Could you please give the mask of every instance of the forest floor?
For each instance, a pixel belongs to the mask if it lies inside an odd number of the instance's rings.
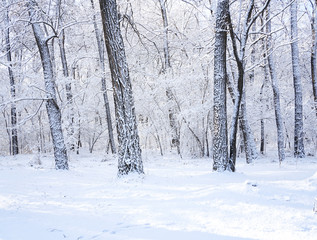
[[[236,173],[222,173],[212,172],[212,159],[180,159],[173,155],[161,157],[145,153],[144,160],[145,176],[141,177],[135,175],[117,178],[117,164],[113,157],[96,154],[72,155],[69,171],[55,171],[52,156],[41,156],[41,165],[38,164],[38,155],[20,155],[16,157],[0,157],[0,240],[57,240],[61,239],[82,240],[133,240],[151,239],[159,240],[180,239],[184,240],[225,239],[299,239],[304,240],[317,239],[317,214],[313,209],[317,201],[317,158],[296,159],[288,158],[281,166],[272,158],[261,158],[249,165],[245,164],[243,159],[238,159]]]

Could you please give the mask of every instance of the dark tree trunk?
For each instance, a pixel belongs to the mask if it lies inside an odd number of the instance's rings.
[[[102,74],[101,81],[102,86],[101,89],[103,94],[104,104],[106,112],[107,124],[108,130],[108,134],[111,151],[113,154],[116,153],[115,141],[114,140],[113,130],[111,114],[109,101],[108,98],[106,82],[105,73],[105,68],[104,43],[102,38],[101,37],[99,29],[97,23],[95,13],[94,13],[93,17],[93,21],[95,32],[97,43],[99,55],[99,63]],[[91,4],[94,11],[95,9],[93,0],[91,0]]]
[[[48,115],[49,122],[53,143],[54,148],[55,164],[55,169],[68,169],[68,162],[67,153],[62,130],[61,117],[61,112],[58,106],[57,102],[54,79],[53,70],[48,46],[47,42],[48,40],[45,36],[40,24],[41,19],[38,18],[38,14],[37,10],[38,8],[37,3],[33,0],[29,0],[27,4],[33,31],[39,51],[41,59],[42,64],[45,83],[45,89],[47,94],[47,98],[46,107]]]
[[[291,5],[291,45],[292,57],[293,79],[294,84],[295,102],[295,118],[294,141],[294,157],[305,158],[304,143],[303,120],[302,91],[301,78],[299,62],[298,38],[297,15],[297,0],[295,0]]]
[[[120,30],[118,16],[116,0],[100,0],[101,15],[103,21],[104,35],[111,73],[114,97],[119,148],[118,153],[118,175],[124,175],[132,172],[136,172],[140,174],[144,173],[140,147],[139,144],[139,140],[135,110],[131,84],[122,35]]]
[[[11,105],[11,144],[10,142],[11,147],[10,151],[13,155],[17,155],[19,152],[18,138],[17,121],[17,113],[16,106],[14,102],[14,100],[16,96],[16,89],[14,76],[12,68],[11,46],[10,41],[10,31],[9,10],[9,6],[6,6],[7,4],[6,0],[3,0],[5,7],[4,19],[6,28],[4,32],[5,36],[6,51],[6,55],[8,67],[8,71],[10,82],[10,92],[13,102]]]
[[[249,36],[249,32],[252,25],[260,14],[264,11],[269,4],[270,0],[266,0],[261,9],[256,12],[254,16],[252,16],[253,11],[254,7],[254,0],[250,0],[243,25],[243,29],[239,40],[240,46],[239,51],[237,45],[236,36],[234,32],[232,23],[229,12],[229,24],[230,36],[232,41],[234,56],[237,64],[238,72],[238,85],[237,89],[238,89],[234,108],[231,126],[230,139],[229,167],[233,171],[235,171],[236,155],[236,138],[238,126],[238,119],[240,106],[243,98],[244,90],[245,61],[245,54],[247,41]]]
[[[227,37],[228,20],[229,8],[229,0],[219,0],[217,5],[216,22],[215,48],[214,53],[214,103],[213,110],[214,114],[213,119],[213,171],[223,171],[227,169],[228,165],[228,150],[227,127],[226,95],[226,80],[227,76],[226,63]],[[229,168],[229,170],[235,170],[230,168]]]
[[[315,4],[312,17],[311,20],[312,36],[312,40],[311,59],[311,72],[312,84],[314,100],[314,105],[316,113],[316,117],[317,115],[317,66],[316,62],[317,54],[317,3],[315,0]]]

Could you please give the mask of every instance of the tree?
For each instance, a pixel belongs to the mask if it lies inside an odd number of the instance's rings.
[[[101,89],[103,94],[104,104],[106,112],[106,116],[108,131],[109,142],[112,154],[116,153],[116,149],[114,139],[113,131],[111,114],[109,101],[107,92],[107,88],[105,74],[105,59],[104,42],[100,34],[96,19],[96,16],[95,11],[93,14],[93,21],[97,44],[99,56],[99,66],[101,70],[102,74],[101,81],[102,86]],[[94,4],[94,0],[91,0],[91,5],[94,12],[95,10]]]
[[[169,110],[169,119],[170,125],[172,132],[172,141],[171,146],[175,147],[177,148],[177,152],[179,155],[181,154],[180,149],[180,129],[177,119],[177,107],[173,106],[175,105],[175,97],[171,88],[167,87],[166,91],[166,95],[168,100]],[[159,0],[164,30],[164,46],[163,48],[164,54],[163,73],[169,72],[171,70],[170,53],[169,49],[168,30],[168,23],[166,7],[166,0]]]
[[[261,9],[253,15],[252,15],[254,8],[254,0],[250,0],[246,14],[246,16],[242,26],[243,28],[241,36],[239,40],[240,46],[239,51],[237,44],[237,38],[234,32],[233,26],[229,12],[229,27],[230,35],[232,43],[234,56],[237,64],[238,72],[238,77],[237,96],[235,100],[234,112],[233,113],[231,126],[230,139],[229,167],[231,171],[235,171],[236,155],[236,138],[238,126],[238,120],[240,105],[243,109],[242,103],[245,104],[244,94],[245,68],[245,58],[246,46],[249,35],[249,32],[252,25],[258,17],[266,8],[271,0],[266,0]],[[245,142],[251,142],[248,138]]]
[[[227,34],[229,11],[229,0],[218,0],[216,16],[216,32],[215,39],[214,62],[214,102],[213,113],[214,111],[213,120],[213,171],[235,170],[228,167],[228,151],[227,128],[226,93],[226,80],[227,76],[226,63],[227,39]]]
[[[312,15],[310,18],[311,24],[312,34],[312,38],[311,57],[311,72],[312,84],[314,100],[314,105],[316,113],[316,117],[317,115],[317,65],[316,61],[317,55],[317,1],[315,1],[312,5],[313,8]]]
[[[11,144],[10,150],[13,155],[17,155],[19,152],[18,138],[17,121],[17,112],[16,105],[14,102],[14,100],[16,96],[16,88],[14,75],[12,67],[12,62],[10,36],[10,30],[9,9],[9,5],[7,5],[7,1],[3,0],[4,8],[5,6],[4,16],[5,26],[6,28],[4,34],[5,34],[6,54],[8,68],[8,72],[10,81],[10,91],[11,97],[13,101],[11,105],[11,135],[10,146]]]
[[[291,43],[292,61],[293,79],[295,99],[295,117],[294,140],[294,157],[305,158],[304,143],[303,120],[302,92],[301,75],[299,63],[298,35],[297,16],[297,0],[294,0],[291,5],[290,9],[291,15],[290,21],[291,27]]]
[[[61,116],[61,112],[57,102],[54,79],[53,69],[51,61],[50,54],[48,46],[48,42],[53,36],[45,36],[45,35],[40,23],[41,21],[40,13],[38,5],[34,0],[28,0],[27,5],[29,15],[34,35],[40,54],[44,77],[45,85],[46,96],[47,98],[46,102],[46,106],[49,122],[53,143],[54,148],[55,164],[55,169],[68,169],[68,160],[67,153],[62,130]]]
[[[117,131],[118,135],[119,150],[118,151],[118,174],[119,176],[128,174],[134,172],[141,174],[144,173],[140,147],[139,144],[139,140],[135,110],[130,77],[125,52],[124,45],[120,29],[117,8],[116,0],[100,0],[100,6],[103,23],[104,35],[111,74],[115,106]]]
[[[268,55],[267,59],[268,63],[269,73],[270,71],[271,84],[273,92],[274,108],[275,112],[275,116],[277,131],[277,140],[278,150],[279,162],[281,163],[285,158],[284,143],[283,122],[282,114],[281,110],[280,101],[280,93],[278,85],[278,79],[276,75],[276,70],[273,53],[273,48],[271,32],[270,6],[268,6],[266,17],[267,24],[266,25],[267,39],[266,44],[266,48]]]
[[[58,39],[58,43],[60,52],[61,64],[62,62],[63,75],[65,78],[66,82],[65,86],[67,103],[66,104],[68,110],[67,122],[68,120],[67,128],[67,132],[69,145],[69,149],[73,151],[75,150],[74,133],[74,116],[73,101],[73,97],[71,81],[69,75],[68,63],[67,62],[65,47],[65,31],[62,25],[63,24],[62,13],[61,14],[62,8],[62,4],[61,0],[58,0],[57,3],[56,7],[57,29],[60,29],[60,33]],[[51,47],[54,47],[53,43]]]

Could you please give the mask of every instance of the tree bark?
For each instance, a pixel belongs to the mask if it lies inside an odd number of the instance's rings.
[[[10,28],[9,11],[6,0],[2,0],[5,7],[4,17],[5,25],[6,28],[4,32],[5,36],[6,51],[6,55],[8,67],[8,71],[10,82],[10,92],[12,100],[13,100],[15,99],[16,95],[16,89],[14,75],[12,68],[11,44],[10,41]],[[18,137],[17,120],[17,114],[16,105],[13,101],[11,105],[11,138],[10,143],[11,147],[10,152],[14,155],[20,154],[19,153]]]
[[[123,40],[120,29],[119,24],[116,0],[100,0],[101,15],[102,17],[105,41],[109,62],[114,93],[114,97],[117,127],[119,148],[118,151],[118,174],[119,176],[128,174],[132,172],[143,174],[143,166],[137,126],[137,121],[136,117],[130,77],[125,52]]]
[[[314,105],[316,113],[316,117],[317,115],[317,66],[316,62],[317,54],[317,3],[315,0],[315,4],[311,21],[312,35],[312,40],[311,59],[311,72],[312,84],[314,100]]]
[[[295,0],[291,5],[290,9],[291,13],[291,44],[292,60],[293,78],[295,98],[295,117],[294,140],[294,157],[305,158],[304,142],[303,121],[302,91],[301,76],[299,62],[298,38],[297,15],[297,0]]]
[[[213,171],[221,171],[230,170],[234,171],[234,169],[228,168],[228,150],[227,127],[226,95],[226,80],[227,76],[226,63],[227,37],[228,20],[229,8],[229,0],[219,0],[217,5],[216,22],[216,28],[214,58],[214,85],[213,128]]]
[[[253,17],[252,14],[254,7],[254,0],[250,0],[243,25],[243,29],[239,41],[240,45],[239,52],[236,41],[236,36],[234,32],[232,23],[231,18],[229,12],[229,25],[230,35],[232,42],[233,50],[235,59],[237,64],[238,72],[238,85],[237,90],[238,88],[232,119],[230,137],[230,145],[229,162],[229,166],[232,171],[235,171],[236,155],[236,139],[238,124],[238,119],[240,106],[243,98],[244,85],[245,65],[245,53],[247,41],[249,36],[249,32],[252,25],[260,14],[264,11],[269,4],[270,0],[266,0],[261,9],[256,12]]]
[[[45,83],[45,88],[48,99],[46,103],[46,106],[49,122],[53,143],[54,148],[55,164],[55,169],[68,169],[68,160],[67,153],[62,130],[61,117],[61,113],[57,103],[53,71],[49,50],[47,42],[49,39],[46,38],[39,22],[38,12],[37,11],[38,7],[37,3],[33,0],[28,0],[27,6],[33,31],[39,51],[41,59],[42,64]]]
[[[95,12],[94,11],[93,19],[93,21],[95,32],[96,37],[99,56],[99,66],[101,70],[102,74],[101,81],[102,86],[101,88],[103,95],[105,109],[106,113],[106,117],[108,130],[108,134],[111,152],[114,153],[112,154],[116,153],[116,149],[115,144],[113,132],[112,121],[111,115],[110,106],[108,98],[106,82],[105,73],[105,64],[104,47],[104,43],[101,37],[99,29],[97,24]],[[91,4],[93,9],[95,11],[94,1],[92,0],[91,0]]]
[[[256,159],[258,155],[256,149],[254,138],[249,122],[248,122],[246,105],[245,92],[243,92],[240,109],[239,119],[239,123],[242,129],[244,145],[246,158],[246,163],[250,164],[251,163]]]
[[[178,154],[181,155],[180,146],[180,129],[177,119],[177,109],[175,106],[175,102],[174,95],[171,88],[169,86],[166,90],[166,95],[168,100],[169,110],[169,121],[172,132],[172,140],[171,145],[172,147],[176,147],[177,151]],[[166,0],[159,0],[164,30],[164,47],[163,45],[164,56],[163,73],[169,72],[167,71],[171,69],[170,56],[169,50],[168,29],[168,23],[166,7]]]
[[[73,151],[75,150],[74,133],[74,115],[73,102],[73,98],[71,82],[69,76],[69,72],[66,55],[65,46],[65,33],[64,29],[62,29],[59,36],[58,41],[63,72],[63,76],[65,77],[66,83],[65,88],[66,92],[67,108],[69,112],[67,117],[68,121],[67,128],[68,142],[67,140],[69,149]],[[56,15],[57,13],[58,23],[58,29],[62,27],[61,1],[62,0],[58,0],[57,8]]]
[[[271,31],[270,9],[271,8],[268,8],[266,17],[267,23],[266,27],[266,31],[268,35],[266,47],[268,55],[268,66],[270,74],[271,82],[273,93],[274,106],[277,131],[277,138],[278,152],[279,162],[281,163],[285,158],[284,142],[283,121],[281,109],[280,104],[280,94],[278,84],[278,79],[276,75],[275,64],[274,60],[273,51]]]
[[[264,116],[266,101],[264,101],[263,94],[264,89],[265,89],[269,82],[269,76],[268,63],[267,58],[271,56],[267,56],[267,51],[271,51],[268,49],[267,48],[265,39],[262,39],[261,42],[261,49],[263,53],[263,58],[264,64],[263,62],[262,68],[264,76],[263,82],[260,91],[260,97],[261,109],[260,132],[260,152],[263,156],[265,153],[265,125]],[[263,25],[263,20],[261,22],[262,24],[260,25]]]

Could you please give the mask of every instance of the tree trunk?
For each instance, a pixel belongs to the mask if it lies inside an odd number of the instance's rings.
[[[228,165],[228,150],[227,127],[226,95],[226,80],[227,76],[226,63],[227,37],[228,20],[229,6],[229,0],[219,0],[217,5],[216,22],[216,28],[214,58],[214,86],[213,127],[213,171],[223,171],[227,169]]]
[[[45,36],[40,24],[41,19],[37,19],[37,12],[36,12],[38,8],[37,3],[33,0],[29,0],[27,4],[33,31],[39,51],[41,59],[42,64],[45,83],[45,90],[47,94],[48,99],[46,103],[46,107],[48,115],[49,122],[53,143],[54,148],[55,164],[55,169],[68,169],[68,161],[66,148],[62,131],[61,117],[61,113],[57,103],[53,71],[49,50],[47,43],[48,39],[47,40]]]
[[[311,59],[311,70],[312,84],[314,100],[314,105],[316,113],[316,117],[317,115],[317,66],[316,62],[317,48],[317,2],[315,2],[315,6],[312,17],[311,21],[312,35],[312,40]]]
[[[233,30],[233,26],[229,12],[229,25],[230,35],[232,42],[233,50],[235,59],[237,64],[238,72],[238,85],[237,89],[238,89],[234,108],[231,126],[230,139],[230,147],[229,162],[229,166],[232,171],[235,171],[236,155],[236,139],[238,124],[239,109],[243,99],[245,67],[245,54],[247,41],[249,36],[249,32],[252,25],[260,14],[264,11],[269,4],[270,0],[266,0],[261,9],[256,12],[254,16],[252,16],[253,11],[254,7],[254,0],[250,0],[244,21],[243,25],[243,29],[239,41],[240,45],[239,52],[237,45],[237,38]],[[254,154],[256,151],[254,149]]]
[[[298,38],[297,15],[297,0],[295,0],[291,5],[291,46],[292,58],[293,80],[294,84],[295,102],[295,118],[294,141],[294,157],[305,158],[304,143],[303,120],[302,92],[301,77],[299,62]]]
[[[244,145],[246,157],[246,163],[250,164],[251,163],[257,158],[257,153],[254,138],[252,131],[248,122],[247,115],[246,105],[245,92],[243,92],[240,109],[239,119],[239,123],[242,129]]]
[[[265,83],[263,82],[262,86],[261,87],[260,93],[261,111],[260,128],[260,152],[263,156],[265,152],[265,125],[263,115],[264,110],[263,101],[263,91]],[[265,71],[265,78],[267,78],[266,71],[267,70],[263,70]],[[266,81],[266,80],[267,79],[263,80]]]
[[[255,72],[254,67],[256,59],[256,47],[254,42],[251,47],[251,65],[252,69],[250,70],[249,75],[250,83],[253,84],[255,79]],[[255,32],[257,31],[256,27],[256,23],[255,22],[252,26],[252,32],[256,33]],[[251,36],[251,40],[253,43],[256,39],[256,34],[252,34]]]
[[[69,78],[69,73],[66,55],[65,46],[65,33],[64,29],[62,29],[59,36],[58,41],[63,72],[63,76],[65,77],[66,83],[65,87],[66,93],[66,101],[67,99],[66,108],[68,109],[67,118],[68,122],[67,126],[68,144],[69,149],[73,151],[75,150],[74,133],[74,117],[73,100],[73,96],[72,91],[71,82]],[[58,20],[58,29],[62,27],[61,1],[62,0],[58,0],[57,9],[56,13]]]
[[[10,41],[10,31],[9,10],[9,6],[7,6],[7,2],[8,1],[4,0],[3,1],[5,7],[4,18],[6,28],[4,32],[5,36],[6,51],[6,55],[8,67],[8,71],[10,82],[10,92],[12,100],[16,98],[16,92],[15,81],[13,72],[12,67],[11,46]],[[18,138],[17,121],[17,115],[16,106],[13,100],[11,107],[11,139],[10,143],[11,147],[10,151],[13,155],[17,155],[19,152]]]
[[[238,119],[239,121],[241,139],[240,148],[240,152],[241,152],[245,151],[246,155],[246,162],[250,164],[253,160],[257,158],[257,153],[254,139],[253,134],[247,119],[246,105],[245,98],[245,93],[243,93]],[[228,90],[229,92],[234,105],[235,105],[236,93],[237,92],[234,85],[233,80],[232,82],[228,76],[227,75],[227,80]],[[235,76],[233,72],[232,73],[232,77],[234,78]],[[230,57],[230,52],[229,55]]]
[[[119,148],[118,153],[118,175],[125,175],[134,172],[141,174],[144,173],[140,147],[139,144],[139,140],[135,110],[131,84],[122,35],[120,30],[118,16],[116,0],[100,0],[101,16],[102,16],[105,41],[109,62],[111,73],[114,97]]]
[[[283,121],[281,109],[280,104],[280,96],[278,84],[278,79],[276,75],[275,65],[274,61],[273,50],[271,32],[271,27],[270,12],[270,8],[268,8],[267,13],[266,20],[268,21],[266,27],[266,31],[268,35],[266,49],[267,47],[268,61],[268,65],[270,74],[273,93],[274,106],[277,131],[277,140],[278,150],[279,162],[281,163],[285,158],[284,142]]]
[[[102,74],[101,81],[102,85],[101,89],[103,94],[104,104],[106,112],[106,117],[108,130],[108,134],[111,151],[113,154],[116,153],[116,149],[115,144],[113,132],[112,121],[111,115],[110,106],[108,98],[106,82],[105,73],[105,64],[104,47],[104,43],[101,37],[99,29],[97,24],[95,12],[94,12],[93,19],[93,21],[95,32],[97,43],[99,55],[99,66],[101,70]],[[94,2],[95,1],[91,0],[91,4],[93,9],[95,11]]]
[[[160,4],[161,14],[163,22],[164,32],[164,48],[163,46],[164,52],[164,60],[165,60],[164,64],[163,71],[165,71],[169,68],[171,67],[170,60],[169,48],[168,33],[168,24],[166,8],[166,0],[159,0]]]
[[[176,147],[177,151],[178,154],[181,155],[180,148],[180,129],[177,119],[177,109],[175,106],[175,102],[174,95],[171,88],[169,86],[166,90],[166,95],[168,100],[169,110],[169,119],[170,125],[172,132],[172,140],[171,145],[172,147]],[[169,72],[167,71],[171,69],[171,67],[169,50],[168,29],[168,23],[166,7],[166,0],[159,0],[164,30],[164,48],[163,46],[164,56],[163,73]]]
[[[261,114],[260,127],[261,132],[260,133],[260,152],[263,156],[265,153],[265,125],[264,116],[266,101],[264,101],[263,96],[263,92],[267,85],[268,85],[269,79],[269,75],[267,59],[267,52],[266,43],[264,39],[262,39],[261,42],[261,49],[263,53],[264,64],[262,65],[263,75],[264,73],[264,78],[260,91]],[[263,25],[263,19],[261,22],[261,25]]]

